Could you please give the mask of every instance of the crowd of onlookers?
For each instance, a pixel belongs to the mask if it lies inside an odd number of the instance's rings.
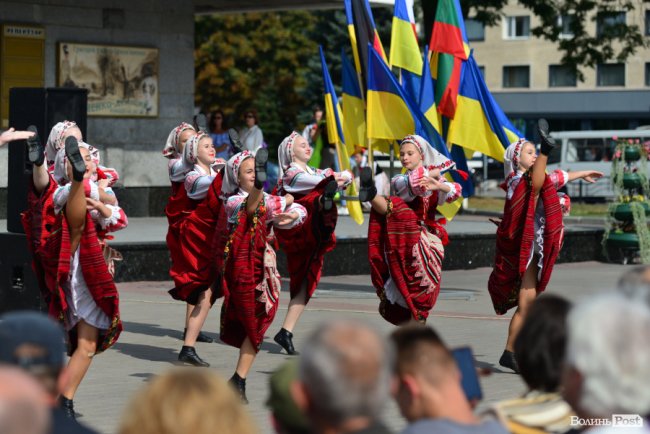
[[[647,432],[650,413],[650,266],[640,266],[630,270],[620,279],[617,290],[592,296],[573,305],[558,295],[542,295],[535,301],[516,340],[515,353],[520,373],[529,390],[524,396],[501,401],[478,413],[475,401],[466,398],[461,373],[444,339],[431,327],[415,323],[396,328],[388,338],[381,335],[370,326],[358,321],[335,320],[323,325],[307,340],[300,357],[285,364],[270,376],[267,405],[277,434],[391,433],[381,420],[386,404],[393,398],[407,423],[404,434],[482,432],[486,433],[589,432]],[[61,385],[66,381],[64,334],[57,323],[39,312],[12,312],[0,316],[0,434],[89,433],[94,431],[64,416],[56,405]],[[197,367],[169,371],[151,380],[131,401],[121,418],[119,434],[164,434],[187,433],[251,434],[260,432],[245,407],[228,384],[211,371]]]

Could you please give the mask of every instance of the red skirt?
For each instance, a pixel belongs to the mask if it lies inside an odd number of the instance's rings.
[[[325,254],[333,250],[336,244],[336,238],[334,233],[338,216],[336,206],[328,211],[320,210],[320,198],[327,183],[334,179],[334,177],[327,177],[322,181],[309,193],[303,196],[294,196],[295,202],[305,207],[307,211],[307,217],[303,224],[294,228],[274,231],[281,247],[286,253],[288,265],[288,271],[290,278],[290,298],[296,297],[300,290],[302,283],[306,281],[306,303],[310,299],[316,289],[321,276]]]
[[[21,221],[27,240],[29,249],[32,256],[32,267],[35,273],[41,294],[47,302],[49,296],[49,292],[45,283],[45,273],[40,255],[40,247],[49,236],[56,219],[54,212],[53,195],[58,185],[50,175],[49,183],[45,190],[39,195],[35,191],[33,181],[30,180],[27,199],[28,205],[27,209],[21,214]]]
[[[398,325],[413,319],[422,322],[426,321],[430,311],[435,305],[440,289],[440,280],[444,250],[441,239],[446,239],[446,232],[442,226],[436,227],[436,235],[422,226],[416,213],[401,198],[391,197],[389,204],[389,213],[385,216],[371,210],[368,234],[368,250],[371,272],[371,279],[380,300],[379,312],[382,317],[392,324]],[[394,302],[387,293],[386,285],[390,277],[393,286],[397,289],[407,307]]]
[[[188,197],[185,189],[183,183],[172,182],[172,193],[165,208],[165,213],[167,217],[169,226],[166,237],[166,241],[170,255],[172,264],[184,261],[181,255],[180,238],[180,230],[181,222],[198,206],[199,202],[193,200]],[[170,277],[172,277],[170,269]]]
[[[226,219],[220,196],[223,178],[223,171],[217,174],[208,191],[206,198],[187,217],[180,221],[179,228],[179,235],[176,250],[172,256],[172,266],[170,270],[170,274],[176,286],[168,292],[175,299],[185,301],[191,304],[196,304],[200,293],[206,290],[214,284],[217,279],[217,270],[214,259],[215,245],[218,233],[225,231]],[[212,300],[213,303],[220,293],[219,288],[215,289]]]
[[[240,348],[247,336],[258,352],[265,334],[275,317],[279,302],[279,275],[275,269],[275,256],[268,240],[269,233],[266,222],[264,204],[262,203],[253,218],[249,219],[246,212],[245,201],[241,208],[236,226],[232,228],[228,242],[225,248],[223,284],[224,301],[221,313],[221,325],[220,338],[225,344]]]
[[[504,208],[504,216],[497,230],[496,243],[496,252],[493,270],[488,280],[488,288],[495,312],[500,315],[504,314],[510,309],[518,305],[518,296],[523,277],[529,260],[535,237],[535,198],[533,194],[529,176],[525,176],[519,183],[515,190],[511,199],[506,201]],[[542,270],[536,288],[537,293],[543,292],[549,282],[553,267],[560,251],[563,237],[563,227],[562,212],[557,192],[548,175],[538,197],[544,203],[545,217],[545,230],[544,234]]]
[[[122,330],[122,324],[119,311],[119,298],[117,289],[109,272],[95,228],[94,223],[87,212],[85,228],[79,246],[79,258],[81,269],[89,291],[95,303],[111,319],[111,324],[108,330],[100,330],[97,346],[97,353],[104,351],[116,342]],[[68,225],[63,213],[59,213],[56,217],[51,233],[40,247],[40,255],[45,273],[45,281],[50,294],[48,304],[49,315],[64,323],[68,307],[63,284],[69,280],[71,255]],[[77,341],[76,332],[76,326],[69,331],[70,355],[75,350]]]

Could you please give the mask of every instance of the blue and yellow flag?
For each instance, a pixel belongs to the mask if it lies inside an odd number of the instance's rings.
[[[424,116],[436,130],[440,134],[442,134],[440,115],[437,110],[435,100],[435,84],[429,66],[429,62],[424,61],[422,71],[418,102],[420,109]],[[425,56],[428,51],[425,47]]]
[[[511,123],[493,98],[486,85],[472,53],[463,66],[463,70],[457,103],[456,116],[450,122],[447,137],[447,142],[459,145],[465,148],[475,150],[503,162],[506,147],[522,135]]]
[[[365,104],[357,76],[353,66],[343,50],[341,54],[342,62],[342,96],[343,130],[345,137],[346,146],[349,154],[351,155],[360,147],[366,147],[366,135]]]
[[[407,5],[406,0],[395,0],[394,14],[392,24],[390,55],[390,64],[404,69],[416,74],[420,74],[422,67],[422,56],[419,48],[416,29],[412,9]]]
[[[336,145],[339,167],[342,170],[350,170],[350,156],[345,145],[345,137],[343,133],[340,110],[337,96],[326,64],[322,46],[319,47],[323,74],[324,86],[325,112],[329,142]],[[363,224],[363,215],[360,204],[357,200],[348,200],[347,205],[350,215],[357,224]],[[355,184],[351,183],[347,191],[350,196],[357,196]]]

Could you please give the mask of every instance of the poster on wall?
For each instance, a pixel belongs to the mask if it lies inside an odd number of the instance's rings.
[[[125,117],[157,117],[159,110],[158,79],[159,49],[153,48],[120,46],[58,42],[57,85],[61,87],[73,87],[88,89],[88,116]]]

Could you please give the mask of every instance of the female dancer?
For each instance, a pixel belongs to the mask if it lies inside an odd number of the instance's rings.
[[[219,199],[222,177],[216,173],[226,164],[222,159],[216,160],[212,139],[205,133],[201,132],[189,138],[185,144],[182,160],[193,164],[193,168],[185,177],[184,188],[188,198],[199,203],[195,210],[180,222],[177,258],[173,263],[170,272],[176,287],[168,292],[175,299],[185,301],[194,306],[189,317],[187,331],[184,337],[184,343],[178,357],[179,361],[198,366],[209,366],[209,364],[201,359],[195,351],[194,345],[217,294],[213,290],[212,286],[215,280],[212,244],[222,204]]]
[[[453,168],[455,164],[438,152],[424,139],[416,134],[404,137],[400,145],[400,161],[406,170],[406,174],[394,176],[391,182],[395,196],[385,197],[376,195],[377,191],[372,179],[372,170],[365,166],[361,172],[360,202],[370,201],[372,206],[368,235],[368,249],[372,280],[380,300],[379,312],[384,319],[397,325],[413,319],[424,323],[436,301],[440,289],[442,261],[444,257],[444,247],[448,241],[443,219],[439,220],[435,218],[437,206],[457,199],[461,194],[461,185],[446,181],[440,171]]]
[[[234,155],[227,163],[222,190],[230,236],[224,248],[224,272],[223,281],[224,301],[221,314],[221,338],[225,343],[240,348],[240,353],[235,372],[230,381],[239,393],[243,401],[247,402],[245,387],[246,378],[262,342],[265,332],[272,322],[277,311],[280,287],[280,277],[276,269],[276,256],[272,246],[272,226],[281,229],[289,229],[303,223],[307,212],[302,206],[293,203],[292,195],[274,196],[263,192],[262,187],[266,177],[267,149],[259,149],[256,154],[246,151]]]
[[[522,138],[510,145],[506,151],[504,165],[505,182],[503,186],[507,192],[503,218],[497,230],[495,263],[488,282],[488,288],[496,314],[502,315],[513,307],[518,307],[510,322],[506,347],[499,361],[500,365],[519,372],[513,352],[515,338],[522,325],[528,309],[538,294],[544,291],[549,281],[554,264],[561,248],[563,237],[563,212],[568,213],[568,196],[561,197],[556,191],[570,181],[580,179],[592,183],[604,174],[593,171],[578,171],[568,173],[559,169],[548,175],[545,171],[549,153],[556,144],[549,135],[547,120],[539,119],[538,128],[542,142],[539,156],[536,155],[534,144]]]
[[[74,418],[73,397],[88,369],[95,354],[104,351],[115,343],[122,329],[119,311],[118,293],[103,256],[94,225],[88,212],[83,180],[89,179],[94,168],[87,145],[80,147],[75,137],[71,136],[65,139],[65,148],[59,150],[55,159],[55,176],[63,182],[71,181],[66,201],[60,200],[55,203],[53,199],[64,197],[55,193],[46,200],[53,205],[55,216],[52,229],[39,247],[45,273],[45,282],[51,295],[49,299],[49,314],[55,318],[62,320],[68,333],[70,358],[68,366],[69,380],[64,386],[61,398],[62,405],[68,416]],[[98,211],[102,212],[101,206],[97,205]],[[46,202],[45,207],[51,206]]]
[[[195,135],[196,131],[192,125],[182,122],[169,133],[162,155],[169,160],[168,165],[169,176],[171,184],[172,193],[169,198],[165,210],[169,226],[166,241],[171,256],[172,266],[176,262],[183,261],[180,245],[180,226],[182,221],[197,207],[199,202],[193,200],[188,197],[184,185],[186,175],[192,168],[194,164],[185,161],[182,157],[185,144],[189,138]],[[186,303],[186,311],[185,326],[183,334],[183,340],[185,339],[190,316],[195,307],[192,303]],[[212,343],[213,339],[199,331],[197,342]]]
[[[338,189],[344,190],[352,181],[352,174],[348,171],[338,173],[328,169],[323,170],[311,168],[307,164],[312,154],[312,149],[305,138],[293,131],[280,145],[278,151],[280,174],[278,185],[278,194],[283,195],[290,193],[295,201],[307,209],[307,219],[304,224],[291,230],[277,231],[277,238],[287,255],[291,298],[285,320],[281,329],[273,339],[290,355],[298,354],[293,345],[293,329],[319,282],[323,266],[324,254],[332,250],[337,242],[334,233],[337,220],[337,210],[333,203],[333,197]]]

